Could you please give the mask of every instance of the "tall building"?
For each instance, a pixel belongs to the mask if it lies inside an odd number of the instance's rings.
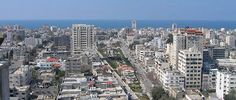
[[[94,48],[95,42],[95,32],[94,27],[93,25],[79,24],[73,24],[72,27],[72,37],[71,46],[72,54],[79,54],[87,50],[92,49]]]
[[[218,70],[216,76],[216,94],[219,99],[223,99],[225,95],[227,95],[230,91],[234,89],[235,91],[236,89],[236,66],[235,68],[236,64],[236,59],[230,59],[226,58],[228,59],[217,59],[216,61],[218,66]]]
[[[136,20],[132,20],[131,24],[132,22],[132,29],[136,29],[137,27],[137,25]]]
[[[9,100],[9,63],[5,61],[0,61],[0,100]]]
[[[175,30],[177,28],[177,24],[175,23],[173,23],[171,27],[172,30]]]
[[[202,52],[198,50],[196,46],[193,47],[186,50],[181,50],[179,51],[178,60],[178,70],[184,75],[185,79],[185,85],[184,85],[186,89],[201,89],[201,79],[202,67],[203,59]]]
[[[198,50],[202,52],[203,50],[203,33],[201,31],[193,29],[182,29],[177,33],[173,33],[173,44],[172,46],[170,58],[171,62],[172,65],[177,66],[178,60],[178,54],[179,50],[183,50],[188,49],[194,46],[195,45],[196,45]]]
[[[230,35],[226,36],[226,41],[225,39],[226,44],[230,47],[235,48],[236,44],[236,39],[234,35]]]

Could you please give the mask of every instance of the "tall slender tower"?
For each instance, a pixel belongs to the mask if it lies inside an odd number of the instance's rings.
[[[171,29],[174,30],[177,28],[177,24],[175,23],[173,23]]]
[[[131,24],[132,22],[132,29],[136,29],[137,27],[137,25],[136,20],[132,20]]]
[[[71,39],[72,37],[71,46],[72,54],[80,54],[85,51],[91,49],[93,49],[95,44],[95,32],[94,27],[93,25],[79,24],[73,24],[72,27],[72,35]]]

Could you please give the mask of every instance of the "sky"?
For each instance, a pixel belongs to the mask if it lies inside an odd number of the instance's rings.
[[[236,0],[0,0],[0,20],[76,20],[128,20],[132,19],[143,20],[217,20],[236,21],[236,10],[235,6],[236,4]]]

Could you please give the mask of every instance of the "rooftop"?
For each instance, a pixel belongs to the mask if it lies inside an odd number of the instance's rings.
[[[23,65],[17,69],[12,73],[15,74],[26,74],[27,70],[28,72],[30,68],[31,67],[27,65]]]
[[[75,84],[87,82],[87,79],[83,77],[84,78],[65,78],[63,81],[62,85],[73,84]]]
[[[29,90],[30,86],[28,85],[24,85],[26,86],[16,86],[15,88],[19,91],[24,91],[22,92]]]
[[[219,66],[236,66],[236,59],[233,59],[227,58],[225,59],[218,59],[216,60]]]
[[[184,29],[180,29],[180,31],[182,34],[186,34],[184,33],[189,34],[202,35],[203,35],[203,32],[197,29],[191,28],[186,28]]]
[[[5,67],[7,67],[3,65],[7,64],[7,61],[0,61],[0,68]]]
[[[186,90],[186,98],[188,98],[190,100],[202,100],[203,96],[204,97],[199,90]]]

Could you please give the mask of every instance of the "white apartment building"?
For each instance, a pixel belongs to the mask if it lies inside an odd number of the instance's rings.
[[[30,66],[26,65],[23,65],[20,67],[12,73],[10,73],[9,78],[10,89],[11,88],[12,88],[16,86],[19,86],[28,85],[31,80],[32,76],[32,68]]]
[[[215,91],[216,87],[216,76],[218,69],[210,69],[209,76],[209,83],[210,81],[209,89],[214,89]]]
[[[74,24],[72,25],[72,29],[71,46],[72,54],[79,54],[86,50],[91,49],[93,49],[95,44],[95,32],[94,27],[93,25],[79,24]]]
[[[142,61],[144,61],[144,58],[147,57],[152,57],[150,58],[155,57],[155,52],[150,50],[140,50],[139,56],[139,60]]]
[[[183,90],[184,86],[184,77],[182,73],[176,69],[174,69],[174,67],[170,65],[166,59],[157,59],[155,63],[156,69],[157,78],[159,79],[162,84],[164,89],[167,90],[168,90],[174,87],[174,88],[178,87],[176,88],[182,88]]]
[[[215,38],[215,34],[216,35],[214,31],[210,30],[208,31],[206,31],[205,38],[207,39],[211,39]]]
[[[203,59],[202,52],[199,51],[195,45],[194,47],[190,48],[187,50],[181,50],[179,51],[178,60],[178,70],[180,70],[180,71],[185,77],[185,88],[188,89],[201,89],[201,77],[202,67]]]
[[[140,50],[144,50],[145,48],[143,44],[137,44],[139,45],[135,45],[135,51],[136,57],[138,57],[140,53]]]
[[[210,68],[209,73],[203,73],[202,76],[202,90],[215,90],[216,88],[216,76],[218,69],[211,69]]]
[[[189,49],[190,48],[194,46],[192,45],[196,45],[198,50],[201,51],[203,50],[203,33],[201,31],[194,29],[182,29],[182,30],[180,29],[178,33],[173,33],[173,43],[170,55],[171,64],[176,66],[178,62],[178,54],[179,50]]]
[[[225,71],[225,69],[217,71],[216,86],[216,94],[219,99],[223,99],[225,95],[226,95],[233,89],[235,89],[236,91],[236,72],[235,68],[233,72],[233,70],[229,70],[228,67]]]
[[[236,39],[234,35],[227,35],[225,39],[226,39],[225,42],[227,45],[233,48],[235,47]]]
[[[236,64],[236,59],[217,59],[217,64],[219,68],[218,69],[216,77],[216,94],[219,99],[223,99],[225,97],[223,96],[227,94],[233,89],[235,89],[236,91],[236,66],[235,68]]]

